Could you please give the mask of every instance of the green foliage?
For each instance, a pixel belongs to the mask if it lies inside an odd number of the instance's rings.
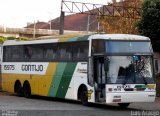
[[[16,40],[18,38],[14,37],[7,37],[7,40]]]
[[[35,40],[37,38],[32,39],[34,38],[21,37],[18,38],[14,37],[6,37],[0,36],[0,43],[2,43],[7,40],[21,40],[25,41],[30,40]]]
[[[139,33],[140,33],[145,36],[147,36],[151,38],[151,40],[153,47],[154,51],[160,51],[160,46],[159,48],[160,44],[160,0],[145,0],[143,5],[142,8],[142,18],[138,23],[137,25]]]
[[[2,36],[0,36],[0,43],[2,43],[7,40],[7,38]]]

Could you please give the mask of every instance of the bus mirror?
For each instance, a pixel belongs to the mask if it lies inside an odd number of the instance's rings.
[[[107,57],[104,61],[104,70],[107,71],[109,70],[109,59]]]

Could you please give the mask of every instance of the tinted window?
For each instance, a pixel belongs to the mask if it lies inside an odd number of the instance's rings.
[[[47,44],[46,46],[45,44],[44,53],[44,57],[45,61],[53,61],[57,60],[57,44]]]
[[[65,61],[65,60],[69,61],[67,60],[72,60],[72,44],[68,43],[61,43],[59,44],[58,45],[58,59],[61,60]]]
[[[14,61],[12,62],[21,61],[23,60],[23,46],[5,46],[4,49],[4,54],[3,52],[4,57],[3,60],[6,61],[11,62]]]
[[[88,42],[77,42],[79,43],[74,43],[73,46],[72,50],[73,48],[73,60],[80,61],[87,61],[88,55],[88,53],[89,49],[88,51],[89,47]]]
[[[92,53],[103,53],[105,50],[105,41],[101,39],[97,39],[99,40],[92,40]]]
[[[105,45],[106,47],[106,52],[109,53],[139,53],[141,52],[146,53],[150,53],[152,52],[152,48],[151,47],[150,42],[130,42],[126,41],[128,42],[116,41],[106,41]]]
[[[44,44],[26,45],[9,46],[5,46],[4,49],[4,62],[23,62],[27,61],[32,62],[52,62],[63,61],[61,62],[70,61],[77,61],[75,62],[83,61],[87,61],[88,55],[89,42],[69,42],[67,43],[54,43]]]
[[[29,46],[31,50],[30,53],[31,58],[29,59],[32,61],[43,61],[44,57],[43,59],[44,50],[44,46],[42,45],[32,45],[30,46]]]
[[[3,61],[10,61],[11,57],[11,47],[9,46],[5,46],[3,49],[4,53],[3,51]]]

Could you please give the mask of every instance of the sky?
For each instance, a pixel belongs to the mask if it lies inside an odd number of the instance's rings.
[[[12,27],[19,28],[24,27],[28,24],[26,23],[33,23],[38,21],[42,21],[47,22],[50,20],[60,16],[61,0],[0,0],[0,26],[8,27]],[[112,0],[69,0],[67,1],[81,2],[88,3],[101,4],[105,4],[111,1]]]

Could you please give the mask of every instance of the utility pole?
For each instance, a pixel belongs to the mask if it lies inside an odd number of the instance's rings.
[[[51,24],[51,19],[49,23],[50,27],[50,31],[52,29]]]
[[[65,1],[62,0],[61,2],[61,11],[60,18],[60,22],[59,35],[63,35],[64,33],[64,22],[65,12],[63,10],[62,12],[63,8],[63,2]]]
[[[60,22],[60,26],[59,35],[63,35],[64,33],[64,22],[65,12],[61,11]]]
[[[99,33],[100,31],[100,22],[98,20],[98,27],[97,28]],[[100,7],[99,10],[99,16],[97,17],[100,17]]]
[[[36,28],[36,22],[34,20],[34,27],[33,34],[33,38],[35,38]]]

